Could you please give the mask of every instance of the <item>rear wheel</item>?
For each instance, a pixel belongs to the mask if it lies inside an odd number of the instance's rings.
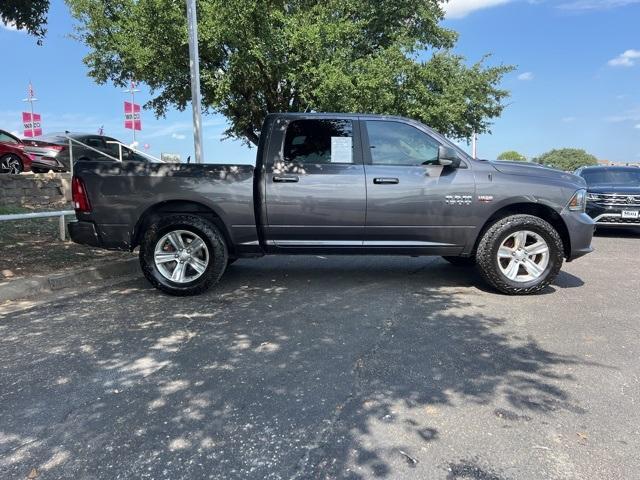
[[[547,222],[541,218],[529,215],[513,215],[498,221],[485,232],[479,243],[476,255],[477,264],[482,275],[488,283],[501,292],[512,295],[537,293],[547,287],[557,276],[563,263],[563,243],[557,231]]]
[[[140,263],[145,277],[157,288],[172,295],[180,296],[195,295],[203,292],[219,281],[226,267],[228,258],[226,243],[223,236],[214,224],[199,215],[184,215],[165,216],[149,227],[141,243],[140,252]]]
[[[5,172],[9,174],[20,174],[23,170],[23,166],[20,158],[15,155],[9,154],[0,158],[0,172]]]

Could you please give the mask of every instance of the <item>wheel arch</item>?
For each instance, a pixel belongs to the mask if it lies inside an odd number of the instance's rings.
[[[135,226],[131,236],[132,240],[131,245],[131,250],[139,246],[146,229],[160,217],[169,214],[192,214],[201,216],[213,222],[223,235],[227,244],[227,248],[230,254],[234,252],[234,246],[229,232],[224,222],[218,213],[212,208],[200,202],[191,200],[169,200],[156,203],[149,207],[143,212]]]
[[[564,221],[558,212],[551,207],[541,203],[517,203],[504,206],[494,212],[485,222],[476,237],[471,255],[474,255],[477,249],[479,243],[486,230],[492,226],[496,222],[510,215],[522,214],[526,214],[538,217],[546,221],[554,227],[560,236],[563,244],[563,251],[565,258],[569,258],[571,251],[571,242],[568,229]]]

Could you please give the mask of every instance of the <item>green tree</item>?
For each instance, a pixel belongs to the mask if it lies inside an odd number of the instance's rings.
[[[49,8],[50,0],[2,0],[0,3],[0,20],[5,25],[11,25],[19,29],[23,29],[38,38],[38,44],[42,41],[46,32],[47,15]]]
[[[498,156],[498,160],[520,161],[527,161],[526,157],[518,152],[516,151],[510,150],[512,151],[506,151],[502,153]]]
[[[568,148],[561,149],[554,149],[541,155],[537,160],[538,163],[566,171],[572,171],[582,166],[597,165],[597,158],[582,149]]]
[[[199,0],[198,7],[202,92],[205,111],[222,113],[230,123],[225,135],[256,144],[263,119],[268,112],[289,111],[356,111],[404,115],[423,121],[445,134],[458,138],[469,138],[472,132],[489,132],[490,120],[501,114],[508,92],[498,87],[503,75],[513,69],[509,66],[488,66],[486,57],[469,67],[463,57],[450,52],[457,39],[456,33],[439,25],[444,13],[438,0]],[[89,47],[90,52],[85,59],[90,75],[99,83],[111,82],[122,87],[131,79],[145,82],[152,90],[154,97],[146,106],[161,117],[170,106],[183,110],[190,101],[188,44],[185,1],[167,0],[66,0],[77,22],[77,38]]]

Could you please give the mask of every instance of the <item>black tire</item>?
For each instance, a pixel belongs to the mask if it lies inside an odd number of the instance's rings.
[[[5,172],[6,167],[6,173],[11,174],[19,174],[23,172],[24,168],[22,162],[18,156],[12,154],[8,154],[0,157],[0,172]],[[9,171],[9,166],[10,162],[13,166],[13,171]]]
[[[479,243],[476,254],[476,259],[479,270],[484,279],[493,287],[500,292],[511,295],[524,295],[538,293],[554,281],[562,266],[564,258],[562,241],[557,231],[546,221],[538,217],[530,215],[513,215],[499,220],[485,231]],[[498,251],[502,243],[512,234],[524,230],[534,232],[541,236],[547,244],[549,251],[549,260],[547,266],[538,278],[525,282],[514,281],[510,279],[502,272],[498,262]]]
[[[476,261],[475,257],[448,256],[441,257],[448,262],[455,266],[462,267],[472,267],[476,265]]]
[[[140,246],[139,260],[143,272],[148,281],[155,287],[164,292],[176,296],[187,296],[200,294],[218,282],[225,270],[228,259],[228,251],[224,237],[217,227],[210,221],[198,215],[182,214],[164,216],[149,227],[145,233]],[[154,257],[156,245],[165,235],[174,230],[181,230],[194,233],[204,241],[208,250],[209,260],[207,267],[199,277],[192,281],[185,283],[174,282],[164,276],[157,267]]]

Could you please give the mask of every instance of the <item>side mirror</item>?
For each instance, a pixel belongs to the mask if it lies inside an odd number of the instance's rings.
[[[442,145],[438,147],[438,164],[443,166],[447,166],[453,168],[459,168],[461,160],[454,148]]]

